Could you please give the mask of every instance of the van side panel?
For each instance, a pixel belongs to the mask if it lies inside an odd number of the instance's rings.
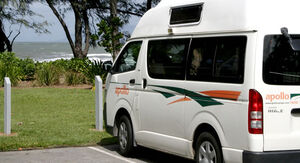
[[[219,105],[203,107],[197,103],[192,100],[189,104],[185,105],[185,114],[186,134],[187,132],[191,141],[193,138],[193,134],[196,128],[202,123],[206,123],[212,126],[217,132],[223,148],[224,147],[238,149],[246,149],[248,145],[246,140],[248,136],[248,103],[241,100],[239,101],[233,101],[218,99],[214,99],[220,103]],[[241,91],[241,96],[243,96],[246,91],[245,96],[247,96],[247,92],[246,90],[242,92],[241,86],[231,86],[223,84],[213,83],[208,83],[190,82],[187,85],[188,89],[196,89],[200,92],[204,91],[221,90],[230,90]]]
[[[139,81],[140,65],[139,59],[137,59],[134,70],[117,73],[109,73],[106,85],[107,92],[106,97],[106,103],[107,111],[106,109],[107,119],[107,123],[108,127],[114,127],[114,135],[118,134],[117,133],[116,124],[116,116],[117,112],[121,109],[126,109],[130,116],[129,118],[132,120],[133,130],[138,130],[139,116],[136,115],[137,105],[138,102],[137,97],[137,88],[141,85],[137,83],[138,79]],[[132,49],[126,52],[127,45],[130,49],[130,45],[138,43],[140,51],[135,51],[138,58],[139,58],[141,57],[141,52],[143,48],[143,44],[141,40],[136,40],[138,41],[133,41],[129,42],[124,46],[115,62],[113,68],[117,64],[120,57],[123,53],[133,53]],[[127,54],[128,57],[133,54]],[[133,47],[134,49],[137,47]]]
[[[224,152],[224,158],[226,162],[242,162],[242,152],[240,151],[247,150],[262,151],[263,147],[263,139],[262,135],[258,136],[249,134],[248,129],[248,103],[249,89],[254,87],[253,81],[255,80],[254,70],[255,62],[255,50],[257,35],[255,32],[250,34],[243,34],[247,36],[247,44],[245,56],[245,65],[244,82],[241,84],[219,83],[214,82],[186,81],[185,88],[187,90],[200,93],[209,97],[215,101],[215,103],[208,106],[203,106],[196,101],[189,101],[184,104],[185,114],[185,126],[187,139],[192,141],[194,136],[194,132],[199,125],[206,123],[212,126],[216,130]],[[236,95],[236,100],[232,97]],[[200,36],[204,38],[208,36]],[[229,99],[230,96],[233,99]]]
[[[183,103],[175,103],[176,100],[184,98],[184,94],[175,91],[168,88],[179,87],[183,87],[185,82],[181,80],[167,80],[152,78],[149,76],[147,64],[147,53],[148,49],[143,51],[143,58],[141,58],[142,63],[141,66],[141,76],[140,78],[141,86],[138,90],[139,102],[138,108],[140,119],[139,123],[141,128],[136,133],[136,140],[138,144],[167,152],[172,153],[186,157],[187,141],[184,137],[184,116]],[[158,66],[153,68],[153,72],[157,73],[164,71],[159,67],[163,65],[155,65]],[[149,45],[147,40],[144,42]],[[160,56],[157,58],[153,58],[159,60]]]
[[[215,120],[218,124],[214,126],[220,126],[221,130],[216,132],[223,133],[219,135],[223,147],[226,147],[238,149],[248,149],[249,145],[246,140],[248,140],[248,94],[249,88],[253,87],[252,81],[254,80],[254,68],[253,66],[255,59],[256,34],[255,33],[251,34],[245,34],[247,37],[247,44],[245,58],[245,67],[244,80],[243,84],[218,83],[214,82],[186,81],[185,88],[192,91],[201,93],[206,94],[216,101],[217,104],[203,107],[198,103],[194,101],[190,102],[185,105],[185,124],[188,129],[186,132],[189,140],[193,140],[193,131],[199,124],[196,126],[190,124],[196,124],[200,122],[204,123],[202,118],[195,118],[195,117],[205,113],[213,116],[210,117],[214,118],[213,123]],[[231,95],[237,95],[237,99],[225,99]],[[226,135],[226,137],[222,137],[222,135]],[[200,36],[203,37],[208,37],[206,36]],[[220,97],[223,96],[224,98]]]
[[[134,113],[131,111],[133,110],[132,106],[134,106],[134,99],[136,95],[136,91],[134,90],[134,86],[129,85],[129,84],[125,83],[128,79],[128,81],[132,78],[134,78],[135,74],[134,72],[128,72],[124,74],[115,74],[115,75],[111,77],[111,82],[110,80],[109,88],[107,94],[106,99],[111,99],[107,101],[107,112],[106,110],[107,118],[107,125],[111,127],[116,127],[116,115],[119,109],[123,109],[128,110],[126,111],[130,114]],[[135,119],[134,115],[131,117],[134,121]],[[126,78],[122,77],[126,75]],[[118,133],[114,133],[115,136]],[[119,76],[121,76],[121,80],[120,78]],[[135,127],[136,125],[132,126]]]

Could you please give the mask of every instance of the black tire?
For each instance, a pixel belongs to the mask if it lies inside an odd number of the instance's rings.
[[[120,120],[119,121],[118,128],[118,132],[119,144],[120,154],[124,156],[129,156],[132,152],[134,147],[133,146],[133,132],[131,123],[128,117],[126,116],[121,116]]]
[[[204,132],[200,134],[197,140],[196,145],[195,162],[198,163],[206,162],[213,163],[223,163],[223,158],[222,153],[221,146],[218,142],[216,138],[211,133],[207,132]]]

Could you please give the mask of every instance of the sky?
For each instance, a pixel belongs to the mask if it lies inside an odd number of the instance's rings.
[[[43,4],[36,2],[31,5],[31,9],[35,12],[40,14],[44,17],[36,17],[33,19],[40,21],[47,20],[51,25],[46,28],[51,32],[48,34],[41,34],[35,33],[35,31],[34,30],[23,27],[22,26],[21,33],[18,37],[17,36],[16,42],[67,42],[67,41],[64,30],[63,29],[59,22],[52,12],[52,10],[45,4]],[[69,29],[72,36],[74,35],[74,23],[75,25],[74,14],[71,12],[69,12],[64,19]],[[132,17],[129,23],[123,27],[123,30],[127,31],[131,34],[139,20],[139,18],[137,17]],[[18,27],[19,26],[14,26],[11,28],[17,29]],[[5,27],[9,27],[8,23]],[[6,31],[10,31],[7,28]]]

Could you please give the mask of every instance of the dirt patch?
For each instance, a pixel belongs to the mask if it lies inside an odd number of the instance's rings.
[[[20,81],[17,86],[17,87],[22,88],[24,88],[33,87],[34,83],[33,81]]]
[[[17,136],[19,134],[15,133],[12,133],[8,135],[4,134],[5,133],[0,133],[0,137],[8,137]]]

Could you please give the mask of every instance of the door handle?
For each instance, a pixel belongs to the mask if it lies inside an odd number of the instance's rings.
[[[294,115],[300,115],[300,108],[294,108],[291,110],[291,114]]]
[[[128,82],[131,84],[135,84],[135,79],[132,79]]]
[[[143,88],[144,90],[147,86],[147,80],[145,79],[143,79]]]

